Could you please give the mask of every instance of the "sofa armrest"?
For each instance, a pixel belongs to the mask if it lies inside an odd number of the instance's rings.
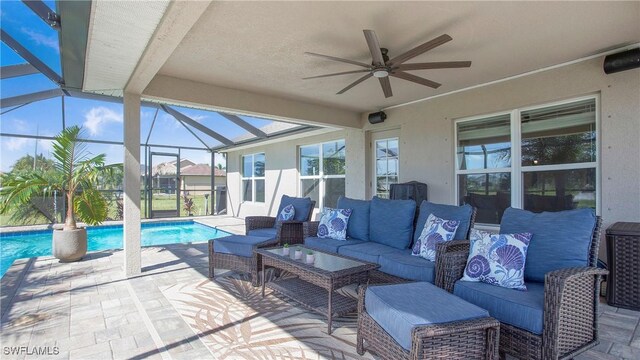
[[[561,349],[574,348],[575,343],[591,344],[598,340],[598,312],[601,276],[608,274],[607,270],[591,267],[579,267],[562,269],[550,272],[545,275],[544,294],[545,298],[544,311],[543,358],[549,358],[572,357],[571,354],[560,354]]]
[[[447,241],[436,244],[436,254],[442,254],[450,252],[467,251],[468,253],[470,246],[470,240],[454,240],[450,241]]]
[[[276,237],[279,245],[287,244],[292,245],[298,244],[302,244],[304,239],[303,230],[303,222],[290,220],[291,221],[282,221],[276,223]]]
[[[319,221],[309,221],[303,223],[303,236],[304,238],[311,237],[315,237],[317,234],[317,230],[319,225]]]
[[[267,216],[249,216],[245,218],[245,225],[246,235],[249,231],[262,228],[273,228],[276,222],[276,218]]]
[[[442,254],[438,253],[436,259],[436,268],[435,285],[451,293],[453,292],[455,282],[459,280],[463,275],[469,252],[468,251],[459,251],[443,253]]]
[[[449,292],[453,292],[454,283],[462,277],[468,256],[470,245],[470,240],[453,240],[436,244],[436,268],[435,285],[448,291]]]

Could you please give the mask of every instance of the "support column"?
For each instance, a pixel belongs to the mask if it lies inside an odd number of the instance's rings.
[[[125,92],[124,97],[124,194],[124,218],[123,225],[125,265],[125,276],[130,277],[141,273],[141,226],[140,193],[141,186],[140,171],[140,95]]]
[[[366,168],[368,147],[366,146],[365,135],[365,131],[361,129],[344,129],[346,149],[346,173],[345,196],[357,199],[366,199],[366,195],[367,185],[365,179],[367,179]]]

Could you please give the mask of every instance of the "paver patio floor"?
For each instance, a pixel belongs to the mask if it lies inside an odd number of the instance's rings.
[[[1,298],[2,306],[1,330],[2,358],[13,359],[31,358],[112,359],[211,359],[211,353],[163,295],[161,289],[171,285],[182,284],[207,279],[207,243],[147,247],[142,249],[142,275],[128,279],[123,276],[123,251],[113,250],[90,253],[82,262],[62,264],[50,257],[18,260],[3,278]],[[601,345],[578,358],[593,359],[640,358],[640,313],[602,305],[600,317]],[[58,355],[7,355],[7,349],[21,346],[32,347],[53,351],[57,348]],[[235,223],[237,230],[242,227]]]

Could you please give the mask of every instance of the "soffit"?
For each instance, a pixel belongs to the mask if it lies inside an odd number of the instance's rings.
[[[83,90],[112,95],[120,95],[162,18],[170,2],[165,0],[147,1],[120,1],[94,0],[92,9],[88,40]]]
[[[164,75],[357,111],[369,111],[460,89],[551,66],[640,41],[640,2],[341,2],[217,2],[213,3],[197,22],[159,72]],[[371,78],[341,96],[335,93],[361,76],[357,74],[323,79],[301,80],[302,77],[358,69],[354,66],[305,56],[304,51],[320,53],[365,62],[371,61],[362,32],[363,28],[375,30],[383,47],[387,47],[392,57],[444,33],[453,36],[452,41],[407,62],[470,60],[474,62],[470,69],[423,70],[410,72],[444,84],[436,90],[391,77],[394,96],[385,100],[377,80]]]

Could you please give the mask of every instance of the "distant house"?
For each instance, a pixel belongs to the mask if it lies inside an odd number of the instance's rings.
[[[180,160],[180,176],[179,183],[176,176],[177,172],[177,161],[173,161],[161,163],[154,166],[151,173],[152,187],[155,192],[174,194],[177,188],[192,195],[203,193],[208,193],[211,189],[211,167],[207,164],[197,164],[187,159]],[[218,168],[214,168],[215,180],[215,186],[224,186],[226,183],[226,171]]]

